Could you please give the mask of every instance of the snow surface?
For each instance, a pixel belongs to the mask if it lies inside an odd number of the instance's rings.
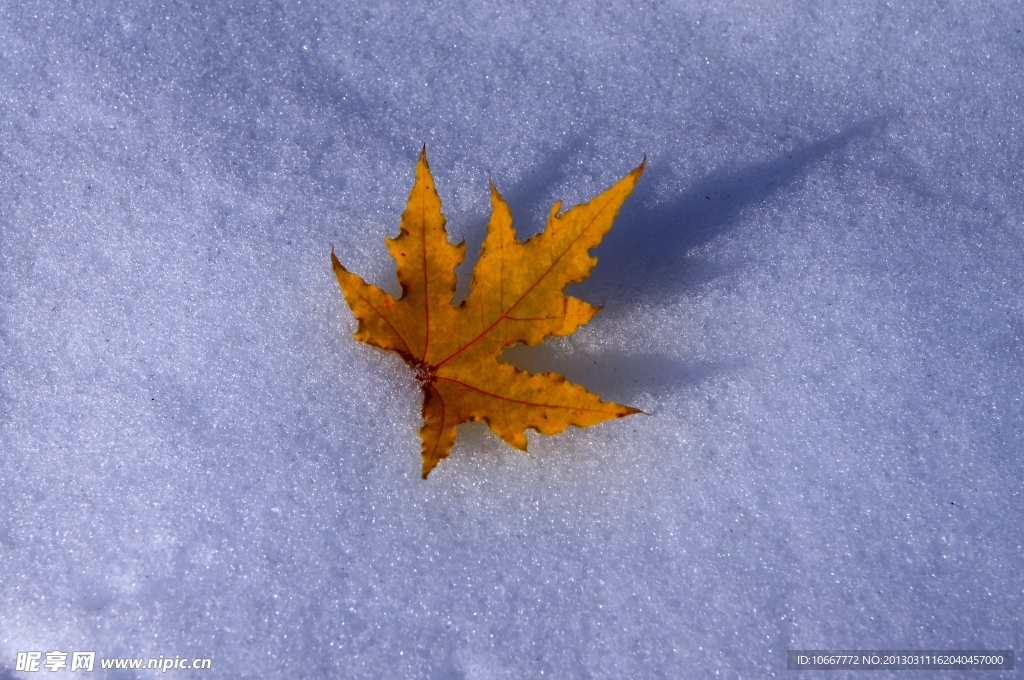
[[[95,672],[97,678],[595,678],[768,677],[785,675],[786,648],[1003,649],[1024,647],[1024,402],[1024,5],[1020,2],[610,2],[270,3],[0,2],[0,679],[79,674],[14,671],[17,651],[92,650],[100,657],[210,657],[210,671]],[[402,360],[352,340],[353,322],[328,263],[332,243],[343,263],[378,284],[396,286],[383,235],[396,232],[421,144],[426,144],[454,241],[466,237],[473,262],[488,213],[488,173],[510,201],[521,235],[540,229],[552,201],[583,202],[648,157],[648,170],[604,244],[593,276],[574,292],[606,308],[576,335],[508,353],[523,368],[560,370],[604,396],[651,412],[550,438],[530,433],[530,457],[508,447],[479,424],[462,428],[452,456],[420,481],[418,388]]]

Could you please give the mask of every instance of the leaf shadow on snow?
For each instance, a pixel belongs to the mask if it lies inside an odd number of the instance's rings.
[[[583,157],[590,140],[594,137],[595,128],[591,126],[566,138],[564,142],[550,152],[539,166],[530,168],[525,176],[506,190],[499,188],[503,196],[514,211],[514,222],[518,238],[524,241],[543,228],[547,219],[550,208],[556,198],[552,193],[555,189],[573,178],[574,168],[572,163],[573,159]]]
[[[611,349],[598,352],[589,352],[578,349],[568,353],[550,341],[534,347],[519,345],[505,350],[500,359],[532,373],[556,370],[570,381],[584,386],[607,400],[631,403],[643,392],[659,397],[690,385],[696,385],[716,375],[740,368],[742,361],[707,362],[703,361],[686,362],[660,354],[640,354],[624,349]]]
[[[623,207],[613,229],[593,252],[600,262],[592,278],[574,286],[574,293],[586,298],[595,294],[618,298],[618,304],[661,300],[680,289],[723,273],[691,256],[691,252],[740,224],[742,210],[767,200],[774,194],[798,182],[813,165],[843,151],[853,140],[874,137],[884,129],[887,121],[880,116],[855,123],[837,134],[799,145],[768,160],[751,163],[740,168],[715,171],[669,200],[654,201],[654,188],[677,182],[666,163],[655,163],[638,186],[637,191]]]
[[[594,253],[600,260],[592,278],[570,287],[569,293],[606,307],[599,318],[606,318],[631,305],[669,300],[680,292],[727,273],[720,266],[692,256],[692,251],[739,225],[743,209],[758,204],[801,179],[811,166],[843,151],[853,140],[874,137],[884,129],[887,120],[877,117],[855,123],[840,133],[796,146],[767,161],[754,162],[740,168],[713,172],[671,200],[654,202],[655,188],[676,181],[666,163],[653,164],[634,195],[624,206],[614,227]],[[505,351],[503,358],[519,368],[533,372],[554,370],[608,398],[628,402],[639,393],[663,394],[742,367],[743,359],[690,363],[660,354],[637,354],[621,347],[596,353],[563,351],[551,341],[536,347],[517,346]],[[543,188],[567,176],[566,166],[576,149],[566,147],[535,175],[536,179],[509,193],[535,209],[544,198]]]

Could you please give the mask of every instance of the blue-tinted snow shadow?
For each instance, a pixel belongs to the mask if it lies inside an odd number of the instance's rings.
[[[762,203],[803,178],[810,167],[844,150],[853,140],[874,137],[884,129],[887,120],[877,117],[855,123],[838,134],[802,144],[765,161],[754,162],[738,168],[715,171],[683,190],[673,199],[655,201],[654,188],[677,182],[666,164],[654,163],[621,211],[614,227],[599,247],[591,251],[600,260],[592,278],[576,286],[573,293],[593,300],[593,293],[618,296],[617,304],[652,299],[661,299],[696,279],[715,277],[716,272],[687,256],[694,250],[739,225],[743,209]]]
[[[534,347],[519,345],[505,350],[501,358],[521,369],[534,373],[556,371],[574,383],[581,384],[608,400],[630,403],[641,393],[660,396],[690,385],[695,385],[713,377],[739,368],[743,362],[739,360],[712,362],[686,362],[660,354],[642,354],[619,348],[590,352],[578,349],[570,353],[564,353],[555,345],[545,343]]]
[[[653,163],[602,244],[592,252],[600,261],[591,278],[570,288],[572,294],[607,307],[601,313],[607,316],[636,303],[663,301],[686,289],[724,273],[719,266],[691,256],[691,252],[740,224],[742,210],[760,203],[803,178],[811,166],[845,150],[853,140],[874,137],[883,130],[887,121],[879,116],[856,123],[837,134],[802,144],[766,161],[753,162],[739,168],[715,171],[668,200],[655,201],[655,188],[677,181],[666,163]],[[712,363],[687,363],[668,356],[652,354],[638,355],[621,348],[596,353],[563,353],[548,344],[535,347],[518,346],[506,351],[503,358],[528,371],[555,370],[609,398],[627,401],[642,391],[657,395],[739,368],[741,359]],[[567,176],[569,161],[577,149],[565,146],[525,182],[508,193],[513,209],[533,215],[546,197],[546,189]]]

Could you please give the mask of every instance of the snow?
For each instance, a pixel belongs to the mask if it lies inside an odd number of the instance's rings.
[[[455,2],[434,3],[10,3],[0,16],[0,679],[35,676],[14,669],[18,651],[96,651],[98,678],[156,677],[164,673],[99,670],[100,657],[209,657],[210,670],[168,670],[175,678],[643,678],[783,676],[787,649],[1020,649],[1024,640],[1024,401],[1024,11],[1020,1],[903,3]],[[453,454],[420,481],[418,388],[402,360],[352,340],[354,324],[329,266],[332,244],[343,264],[379,285],[396,286],[383,235],[394,234],[425,142],[454,241],[467,238],[471,268],[488,214],[488,174],[510,202],[520,235],[539,230],[553,200],[586,201],[648,156],[648,169],[603,245],[594,275],[573,292],[605,309],[575,335],[507,353],[521,368],[552,370],[648,413],[549,438],[530,433],[530,456],[511,449],[479,424],[462,427]]]

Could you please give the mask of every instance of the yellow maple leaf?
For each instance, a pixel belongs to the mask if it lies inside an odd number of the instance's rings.
[[[456,286],[455,268],[464,259],[465,243],[450,244],[424,146],[417,164],[415,182],[402,217],[400,235],[385,240],[396,263],[402,294],[398,299],[345,269],[332,251],[333,269],[347,301],[359,323],[354,336],[359,340],[399,354],[412,368],[424,391],[422,437],[423,479],[450,452],[460,423],[483,419],[497,435],[516,448],[527,450],[526,428],[553,435],[572,425],[583,428],[608,419],[639,413],[638,409],[606,401],[555,373],[529,374],[497,359],[504,348],[520,343],[536,345],[549,335],[566,336],[591,319],[599,308],[562,293],[566,285],[588,277],[597,260],[587,252],[600,243],[643,171],[645,162],[591,201],[560,213],[561,201],[552,206],[546,229],[523,243],[516,238],[509,207],[492,183],[490,187],[493,210],[468,297],[459,305],[451,304]]]

